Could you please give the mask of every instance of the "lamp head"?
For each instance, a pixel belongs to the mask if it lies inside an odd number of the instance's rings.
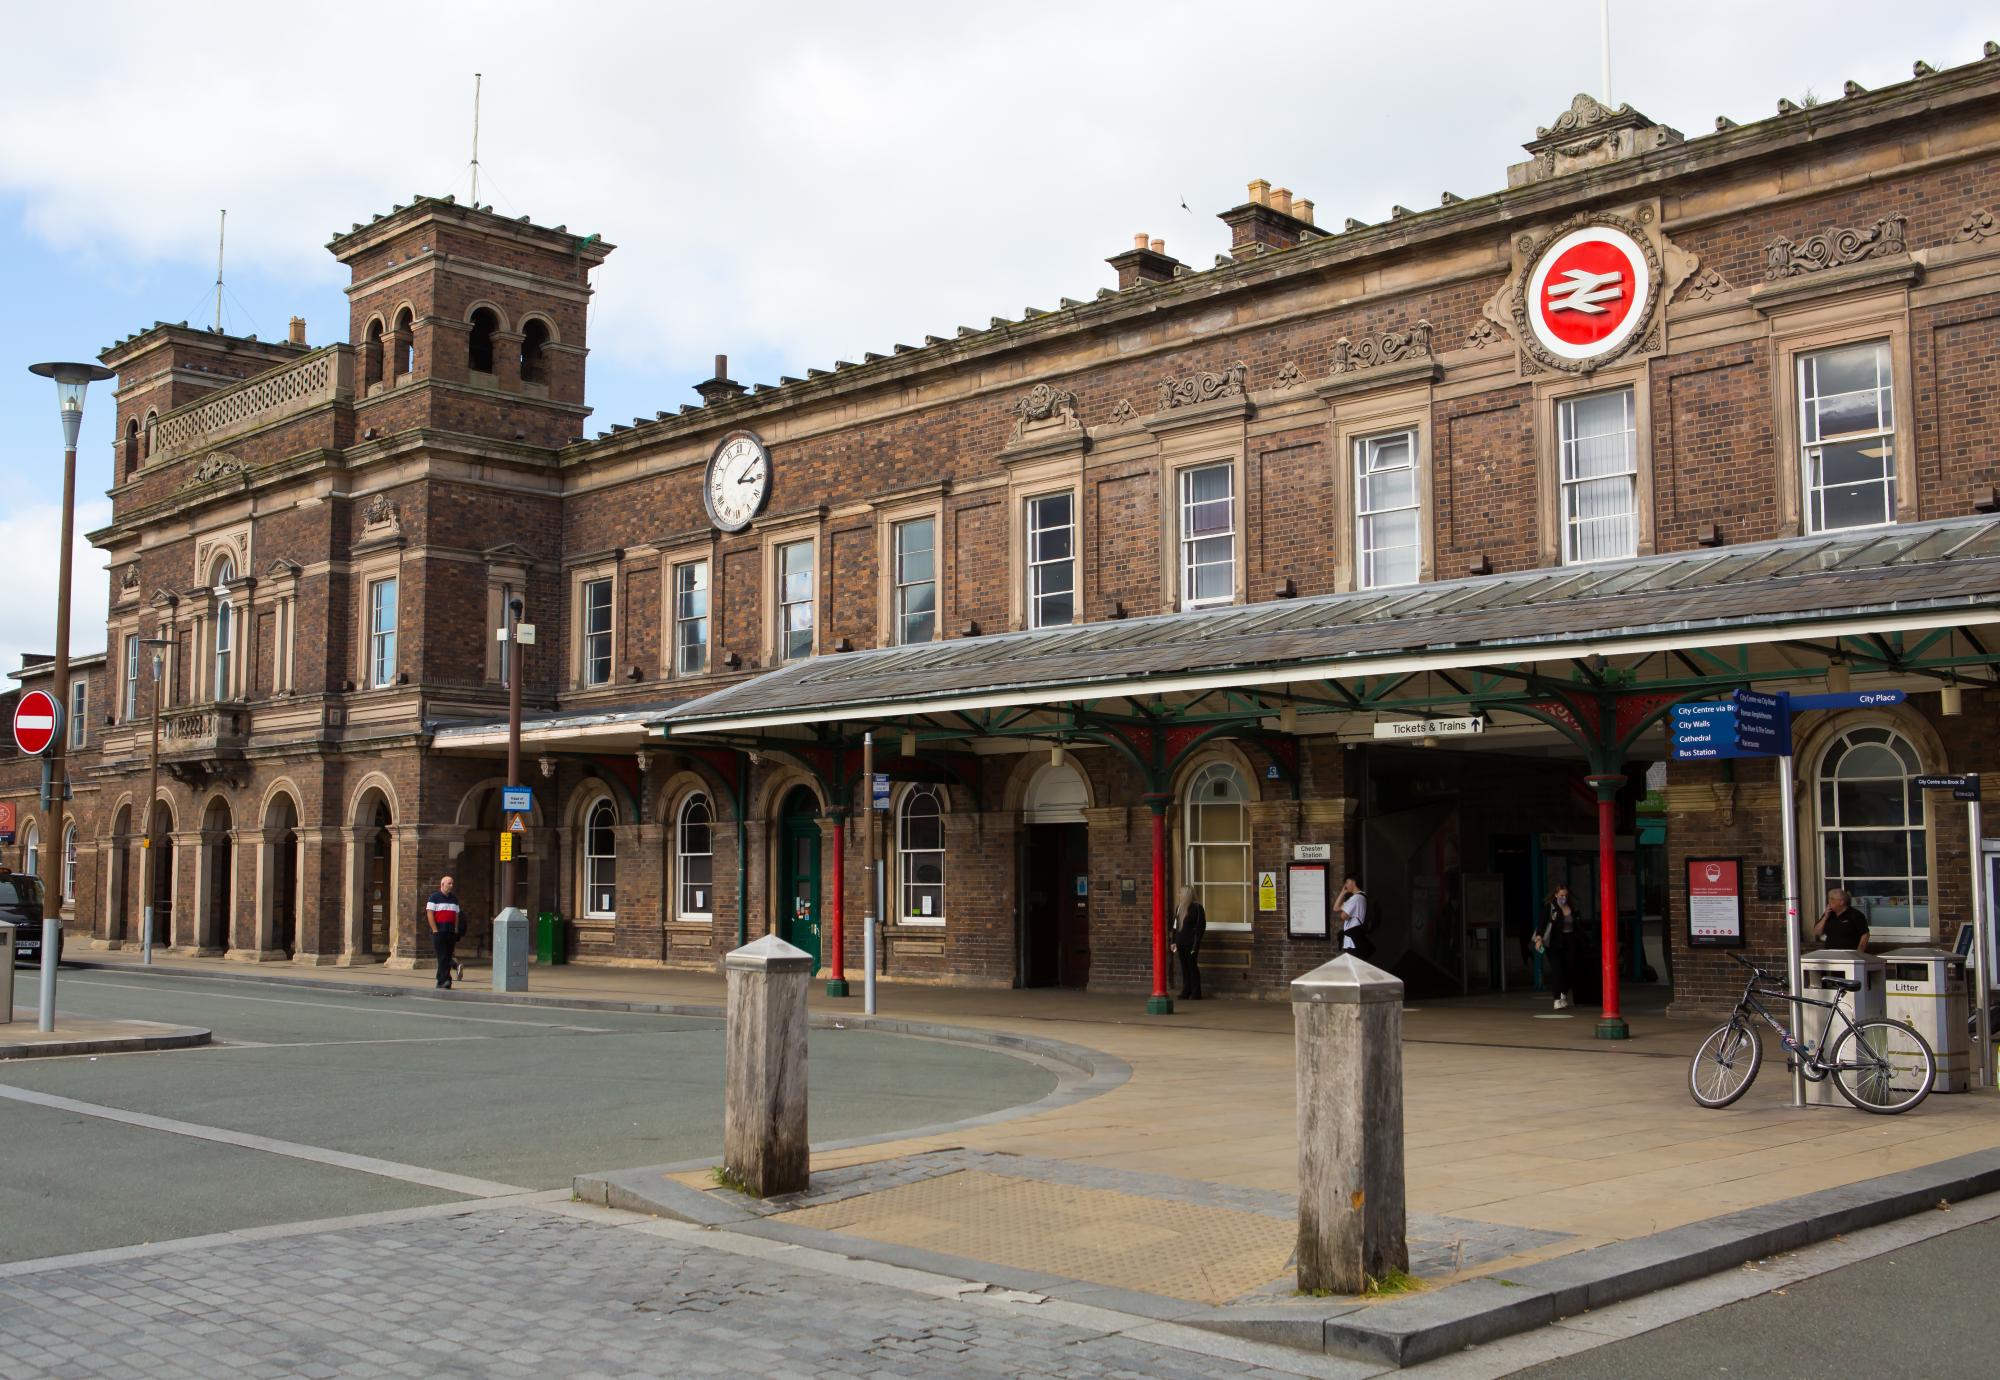
[[[60,412],[64,429],[66,449],[75,450],[80,429],[85,395],[89,383],[115,378],[114,372],[94,364],[69,362],[45,362],[29,366],[31,373],[54,380],[57,385]]]

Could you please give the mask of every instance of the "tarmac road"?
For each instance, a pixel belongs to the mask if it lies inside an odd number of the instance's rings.
[[[720,1020],[446,1001],[419,995],[388,997],[223,979],[89,970],[63,974],[59,1009],[81,1015],[127,1017],[210,1027],[219,1044],[203,1050],[7,1062],[0,1074],[0,1262],[227,1230],[462,1200],[468,1190],[439,1174],[487,1182],[494,1191],[565,1188],[577,1172],[706,1158],[720,1151],[724,1049]],[[1040,1099],[1056,1085],[1045,1069],[991,1050],[856,1031],[822,1030],[810,1036],[811,1132],[815,1142],[859,1137],[965,1118]],[[23,1101],[5,1089],[66,1100],[80,1107]],[[178,1132],[143,1119],[180,1123]]]

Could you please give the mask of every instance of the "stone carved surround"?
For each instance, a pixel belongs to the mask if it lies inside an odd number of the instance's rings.
[[[1344,336],[1335,341],[1330,374],[1338,375],[1404,360],[1431,357],[1433,328],[1427,320],[1419,320],[1416,325],[1403,332],[1391,331],[1365,338],[1357,345]]]
[[[1039,428],[1046,424],[1054,424],[1064,430],[1073,431],[1082,429],[1077,413],[1078,401],[1075,392],[1045,384],[1036,384],[1028,394],[1011,405],[1008,411],[1017,417],[1014,433],[1015,441],[1023,440],[1032,428]]]
[[[241,475],[245,468],[244,464],[234,456],[224,452],[214,452],[207,456],[185,476],[180,486],[183,490],[192,488],[217,480]]]
[[[1898,215],[1882,218],[1866,229],[1831,227],[1800,242],[1781,237],[1767,245],[1765,280],[1775,281],[1883,256],[1906,253],[1907,217]]]
[[[1219,372],[1204,371],[1162,381],[1158,391],[1160,412],[1244,395],[1249,365],[1239,360]]]
[[[1700,266],[1699,258],[1657,234],[1658,208],[1649,204],[1632,209],[1629,214],[1601,211],[1584,211],[1538,233],[1521,234],[1515,242],[1516,266],[1503,287],[1482,307],[1482,314],[1512,335],[1518,344],[1521,374],[1528,378],[1551,373],[1587,376],[1635,355],[1657,353],[1665,348],[1663,305]],[[1623,232],[1640,247],[1652,281],[1646,301],[1637,308],[1645,324],[1633,332],[1619,348],[1587,360],[1564,359],[1543,347],[1529,322],[1528,284],[1537,263],[1550,245],[1571,231],[1591,226],[1610,226]]]
[[[1966,218],[1953,236],[1954,242],[1975,242],[2000,234],[2000,218],[1996,218],[1991,210],[1981,209]]]

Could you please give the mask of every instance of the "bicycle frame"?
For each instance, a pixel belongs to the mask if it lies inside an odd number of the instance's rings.
[[[1775,1031],[1789,1051],[1791,1034],[1761,1003],[1759,997],[1774,997],[1791,1003],[1824,1008],[1827,1013],[1821,1024],[1817,1040],[1808,1042],[1808,1052],[1790,1051],[1795,1055],[1802,1056],[1809,1071],[1817,1075],[1829,1072],[1836,1068],[1859,1068],[1863,1065],[1833,1065],[1823,1057],[1830,1044],[1829,1038],[1834,1018],[1838,1016],[1847,1032],[1854,1032],[1857,1027],[1842,1005],[1848,993],[1842,990],[1830,1001],[1813,998],[1769,986],[1761,974],[1753,973],[1731,1019],[1755,1015]]]

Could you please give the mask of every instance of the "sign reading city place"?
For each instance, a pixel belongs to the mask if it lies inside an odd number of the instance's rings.
[[[1374,724],[1373,736],[1379,739],[1396,739],[1475,735],[1485,732],[1486,722],[1483,716],[1380,721]]]
[[[1537,260],[1526,284],[1526,320],[1539,346],[1563,361],[1587,361],[1619,351],[1644,323],[1652,286],[1652,270],[1646,253],[1633,236],[1611,225],[1595,224],[1575,229],[1552,240]]]
[[[55,740],[59,725],[60,711],[55,701],[46,691],[32,690],[21,695],[17,703],[13,721],[14,742],[23,754],[33,756],[43,754]]]

